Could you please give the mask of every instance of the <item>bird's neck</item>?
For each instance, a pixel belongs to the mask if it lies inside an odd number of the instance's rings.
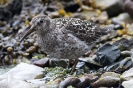
[[[47,27],[44,29],[40,30],[36,32],[38,36],[43,37],[47,37],[48,35],[53,33],[55,28],[54,26],[52,27]]]

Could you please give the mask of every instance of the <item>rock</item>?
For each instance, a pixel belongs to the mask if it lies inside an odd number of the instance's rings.
[[[16,79],[14,78],[10,75],[3,75],[5,76],[1,75],[0,76],[0,88],[33,88],[30,84],[22,80]]]
[[[112,71],[116,72],[121,73],[132,67],[133,64],[130,57],[127,57],[123,59],[122,60],[112,64],[104,67],[104,71]]]
[[[105,44],[98,48],[97,53],[97,58],[95,58],[95,62],[96,61],[103,66],[109,65],[113,63],[115,62],[113,61],[117,61],[116,60],[120,55],[120,51],[117,46],[112,45],[107,43],[108,44]]]
[[[120,74],[113,72],[106,72],[100,76],[102,77],[100,78],[103,78],[107,76],[115,77],[116,78],[120,78]]]
[[[94,10],[90,11],[85,10],[81,12],[80,15],[82,16],[77,16],[79,15],[75,16],[77,15],[73,16],[73,17],[77,17],[76,18],[78,17],[81,18],[82,17],[83,19],[83,15],[86,19],[90,19],[96,15],[96,11],[92,11]]]
[[[132,14],[133,10],[133,1],[131,0],[125,0],[124,6],[124,10],[131,16],[133,17],[133,12]]]
[[[98,76],[96,76],[92,74],[88,74],[83,76],[80,78],[80,83],[78,83],[77,88],[84,88],[89,87],[91,83],[92,83],[98,79]]]
[[[124,50],[129,50],[133,48],[133,38],[127,39],[129,38],[121,38],[121,39],[113,43],[113,45],[118,46],[121,51]]]
[[[91,87],[97,87],[95,88],[100,87],[118,87],[120,82],[120,74],[119,74],[112,72],[106,72],[103,74],[102,75],[96,82],[92,83],[91,82]]]
[[[81,80],[76,77],[69,77],[67,78],[63,81],[60,83],[59,88],[66,88],[71,85],[74,87],[78,86],[77,85],[80,81]]]
[[[28,53],[32,53],[36,52],[36,47],[34,46],[29,47],[26,51]]]
[[[131,17],[128,13],[122,13],[116,17],[112,18],[112,21],[113,23],[123,25],[121,24],[125,23],[128,24],[126,23],[130,24],[133,23],[133,21]]]
[[[75,88],[85,88],[89,87],[91,83],[92,83],[98,79],[98,78],[99,77],[94,74],[87,74],[83,75],[81,78],[73,77],[69,77],[65,79],[65,80],[60,83],[59,88],[68,88],[68,86],[71,86]]]
[[[50,67],[60,66],[61,67],[65,67],[66,68],[68,64],[68,60],[66,58],[65,60],[63,59],[57,60],[59,59],[53,58],[49,60],[49,63]]]
[[[98,15],[96,17],[96,15],[90,18],[92,19],[89,19],[93,21],[93,22],[101,24],[106,23],[106,22],[108,19],[108,15],[106,11],[101,12],[99,9],[97,12]],[[99,10],[99,14],[98,12]]]
[[[129,57],[130,55],[130,51],[126,50],[124,51],[122,51],[121,54],[122,57]]]
[[[76,66],[76,69],[80,69],[84,67],[85,66],[85,62],[78,62]]]
[[[91,87],[97,87],[95,88],[100,87],[118,87],[120,82],[120,79],[118,78],[107,76],[108,77],[101,78],[95,82],[91,84]]]
[[[8,47],[7,50],[7,52],[11,53],[13,50],[13,48],[12,47]]]
[[[131,49],[130,52],[131,60],[133,64],[133,49]]]
[[[22,0],[11,0],[12,1],[8,3],[4,6],[1,6],[0,9],[0,20],[5,21],[9,21],[9,19],[11,19],[14,15],[18,14],[16,15],[20,14],[20,13],[22,9]]]
[[[125,0],[110,0],[112,1],[108,0],[104,0],[100,1],[99,0],[95,0],[96,4],[95,2],[96,6],[96,7],[100,8],[102,10],[106,10],[109,16],[109,17],[116,16],[120,13],[123,12],[123,5]]]
[[[65,11],[70,12],[76,12],[80,7],[81,6],[74,1],[72,0],[68,2],[63,5],[64,6],[65,6],[64,10],[65,8]]]
[[[95,61],[96,55],[94,55],[90,57],[80,58],[78,59],[82,61],[83,61],[89,64],[97,65],[98,66],[103,66],[101,65],[97,62]]]
[[[127,24],[126,26],[127,30],[126,28],[128,34],[132,36],[133,34],[133,24]]]
[[[11,56],[9,55],[5,55],[5,57],[3,59],[4,64],[7,65],[11,65],[12,64],[12,60],[13,60]]]
[[[49,58],[44,58],[37,61],[34,61],[33,64],[39,66],[40,67],[44,67],[42,68],[50,66],[49,65]]]
[[[5,75],[10,75],[14,78],[24,80],[35,79],[39,78],[43,78],[43,68],[35,66],[36,65],[32,65],[24,63],[21,63],[19,64],[15,67],[11,69],[11,70],[4,74]]]
[[[122,86],[125,88],[132,88],[133,86],[133,79],[130,79],[132,80],[122,82]]]
[[[36,57],[32,57],[34,58],[30,59],[30,64],[35,64],[33,63],[37,61],[40,60]]]
[[[130,68],[130,69],[124,72],[121,76],[122,79],[125,80],[129,80],[133,79],[133,68]]]

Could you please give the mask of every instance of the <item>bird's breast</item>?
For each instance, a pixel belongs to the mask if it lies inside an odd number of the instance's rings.
[[[65,34],[57,33],[59,34],[54,33],[54,34],[47,35],[46,37],[42,38],[43,37],[38,37],[38,43],[40,47],[44,52],[53,57],[61,59],[74,59],[79,57],[88,51],[90,47],[84,42],[79,40],[79,39],[71,34],[67,33],[69,34]]]

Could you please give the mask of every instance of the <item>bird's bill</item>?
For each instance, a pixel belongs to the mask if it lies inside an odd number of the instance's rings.
[[[30,28],[20,40],[21,43],[28,35],[30,35],[33,31],[34,33],[34,26],[33,24]]]

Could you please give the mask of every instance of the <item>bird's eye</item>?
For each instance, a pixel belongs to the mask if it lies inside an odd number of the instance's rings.
[[[43,23],[45,21],[41,20],[40,19],[40,23]]]

